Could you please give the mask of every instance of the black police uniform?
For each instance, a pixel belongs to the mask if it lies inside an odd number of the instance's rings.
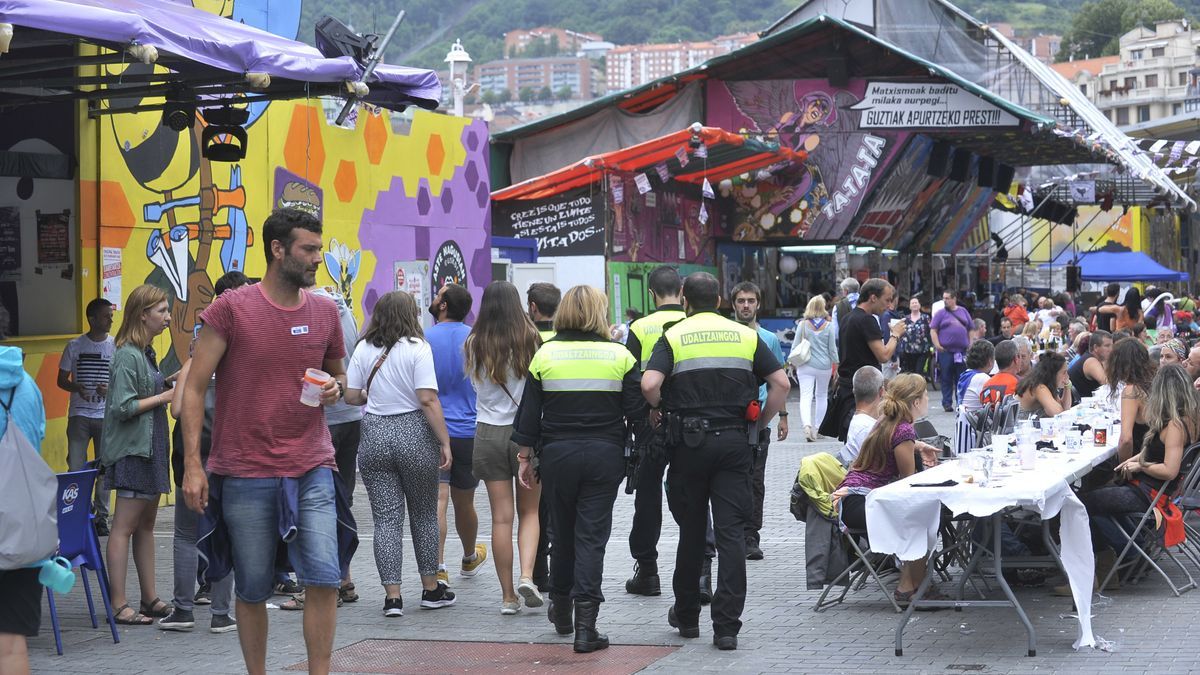
[[[549,530],[550,512],[544,494],[539,501],[539,536],[532,577],[539,591],[544,592],[549,592],[549,562],[551,539]],[[556,336],[552,320],[534,322],[542,343],[548,342]]]
[[[550,566],[551,618],[561,633],[569,632],[570,600],[575,602],[575,651],[590,651],[607,646],[607,638],[596,633],[595,620],[599,605],[604,599],[601,589],[605,549],[611,533],[613,507],[625,469],[624,444],[626,419],[637,420],[646,415],[646,403],[640,391],[640,373],[636,361],[623,346],[581,331],[562,331],[534,355],[514,425],[512,440],[522,446],[539,447],[539,468],[543,489],[542,495],[550,511],[552,545]]]
[[[667,464],[665,453],[650,451],[649,443],[641,442],[645,453],[640,457],[634,499],[634,511],[629,538],[630,552],[638,566],[634,577],[625,583],[628,592],[644,595],[660,595],[660,588],[657,570],[658,546],[662,523],[662,483]],[[655,346],[666,327],[685,318],[682,306],[678,304],[664,304],[652,313],[631,323],[626,345],[632,355],[638,359],[640,368],[644,370]],[[637,431],[642,434],[653,433],[644,426]]]
[[[754,329],[720,316],[714,311],[698,312],[668,328],[655,347],[647,369],[666,374],[661,405],[668,416],[668,442],[671,455],[668,473],[668,504],[680,530],[673,584],[675,598],[674,617],[682,628],[698,625],[700,606],[699,580],[704,553],[708,509],[710,502],[719,560],[718,583],[711,610],[715,638],[738,635],[746,591],[745,526],[750,518],[752,454],[745,415],[748,404],[757,400],[760,381],[783,367]]]

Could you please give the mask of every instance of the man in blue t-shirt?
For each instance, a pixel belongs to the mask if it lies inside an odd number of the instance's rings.
[[[760,532],[763,520],[763,507],[765,495],[765,471],[770,438],[770,427],[760,431],[759,446],[752,475],[754,498],[752,513],[745,532],[747,560],[761,560],[764,556],[760,546]],[[732,289],[730,296],[736,320],[754,329],[782,365],[785,358],[779,341],[776,335],[758,324],[757,315],[761,302],[761,292],[757,285],[751,282],[741,282]],[[788,433],[788,414],[786,407],[778,415],[778,441],[786,440]],[[759,400],[760,409],[766,408],[767,384],[760,385]]]
[[[487,546],[477,542],[478,516],[474,506],[474,496],[478,481],[472,473],[473,448],[476,420],[476,395],[472,384],[465,371],[463,346],[472,328],[462,323],[472,308],[472,298],[468,290],[461,285],[450,283],[441,288],[428,309],[438,323],[426,331],[425,336],[431,347],[438,386],[438,394],[450,438],[453,466],[448,470],[441,472],[439,494],[439,519],[440,537],[438,581],[449,587],[449,576],[444,561],[444,551],[447,532],[447,510],[449,501],[454,504],[456,530],[462,543],[464,553],[461,564],[460,575],[474,577],[487,557]]]

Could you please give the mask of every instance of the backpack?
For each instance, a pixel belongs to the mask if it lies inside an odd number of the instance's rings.
[[[0,440],[0,570],[14,570],[31,566],[53,555],[58,548],[57,509],[57,477],[19,428],[11,413],[12,401],[16,392],[15,387],[6,402],[0,404],[8,414],[7,430]]]

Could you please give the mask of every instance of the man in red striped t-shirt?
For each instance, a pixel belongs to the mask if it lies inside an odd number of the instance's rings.
[[[220,515],[228,529],[235,579],[239,633],[246,669],[253,674],[264,673],[268,624],[265,603],[273,591],[275,553],[279,538],[280,496],[283,483],[295,484],[297,538],[287,545],[300,584],[306,588],[304,630],[311,672],[328,672],[335,627],[337,591],[341,579],[337,542],[334,453],[323,410],[299,402],[305,370],[314,367],[333,375],[321,393],[321,403],[328,406],[341,399],[345,387],[344,344],[337,309],[333,302],[302,290],[312,285],[322,257],[321,223],[311,215],[291,208],[273,212],[262,227],[268,269],[261,283],[221,294],[200,316],[203,325],[196,344],[183,409],[185,467],[183,490],[189,508],[202,512],[207,506],[209,484],[198,454],[205,390],[212,375],[216,373],[216,400],[208,469],[221,486]]]

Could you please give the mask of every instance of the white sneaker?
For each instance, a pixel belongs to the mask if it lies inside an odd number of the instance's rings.
[[[520,610],[520,602],[503,602],[500,612],[503,615],[516,615]]]
[[[541,607],[544,603],[543,597],[530,578],[521,578],[518,586],[517,591],[524,601],[526,606],[532,608]]]

